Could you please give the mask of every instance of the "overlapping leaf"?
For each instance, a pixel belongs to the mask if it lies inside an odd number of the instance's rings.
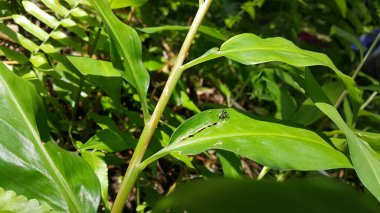
[[[306,87],[306,91],[315,104],[324,114],[330,118],[345,135],[347,139],[350,153],[350,157],[356,172],[362,182],[371,193],[380,201],[380,162],[378,158],[378,154],[373,150],[367,142],[357,136],[349,127],[344,121],[335,107],[330,104],[329,100],[314,78],[310,72],[306,72]]]
[[[41,100],[36,90],[32,84],[25,80],[17,76],[0,63],[0,136],[0,186],[7,190],[12,190],[19,194],[26,196],[29,199],[34,199],[46,203],[57,212],[96,212],[100,198],[100,192],[99,181],[88,164],[76,155],[60,148],[53,142],[49,142],[49,136]]]
[[[125,71],[125,75],[123,76],[132,86],[136,88],[141,100],[143,110],[145,115],[148,114],[147,107],[147,100],[146,96],[149,84],[150,78],[148,72],[145,68],[142,61],[142,49],[141,42],[135,30],[129,26],[120,21],[113,13],[111,9],[106,0],[88,0],[97,11],[101,17],[104,23],[108,33],[111,39],[112,44],[116,47],[117,51],[121,58],[117,59],[122,61]]]

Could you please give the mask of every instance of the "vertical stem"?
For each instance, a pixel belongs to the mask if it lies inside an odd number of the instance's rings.
[[[375,97],[377,96],[378,92],[374,91],[376,92],[373,92],[365,102],[360,106],[360,110],[364,110]]]
[[[380,34],[379,32],[376,38],[368,50],[365,56],[362,60],[358,66],[355,70],[352,76],[352,79],[355,79],[357,75],[372,52],[376,45],[380,40]],[[346,96],[348,91],[344,90],[338,99],[334,106],[337,108],[338,108],[340,104],[341,104],[343,100]]]
[[[163,91],[152,115],[148,122],[146,124],[141,135],[124,177],[119,193],[117,195],[115,202],[111,211],[111,213],[120,213],[122,210],[130,192],[138,176],[140,171],[139,166],[149,143],[161,117],[164,110],[175,87],[182,73],[182,65],[197,31],[211,4],[212,0],[205,0],[200,6],[183,44],[167,81],[165,87]]]

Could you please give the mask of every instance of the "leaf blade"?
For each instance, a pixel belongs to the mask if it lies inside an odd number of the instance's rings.
[[[146,96],[149,85],[150,77],[148,72],[145,68],[142,61],[142,49],[141,42],[135,30],[131,27],[125,24],[118,19],[113,13],[109,5],[106,0],[88,0],[91,4],[96,10],[103,20],[108,33],[114,46],[116,46],[118,53],[122,58],[123,66],[125,70],[125,76],[123,76],[137,91],[139,95],[144,113],[146,117],[149,113],[147,107],[147,100]]]
[[[228,113],[229,119],[220,119],[220,110],[209,110],[201,113],[191,118],[181,125],[172,135],[170,145],[158,152],[150,158],[146,160],[145,164],[169,153],[176,152],[183,154],[197,154],[209,149],[221,149],[233,152],[243,156],[274,169],[288,170],[292,169],[301,170],[322,170],[342,167],[347,168],[352,167],[344,155],[334,149],[317,134],[311,131],[300,128],[282,124],[274,121],[268,121],[261,118],[250,116],[233,109],[222,109]]]
[[[54,143],[50,142],[43,144],[42,141],[50,141],[43,111],[42,103],[33,85],[25,80],[17,76],[10,71],[0,62],[0,103],[1,107],[0,120],[0,145],[1,149],[6,151],[0,153],[0,181],[4,189],[11,190],[28,197],[30,199],[36,199],[48,203],[55,211],[88,212],[95,212],[99,201],[99,184],[89,166],[79,157],[60,148]]]

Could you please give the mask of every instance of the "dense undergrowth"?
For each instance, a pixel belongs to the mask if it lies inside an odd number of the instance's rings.
[[[373,0],[326,0],[320,1],[298,0],[198,0],[64,0],[0,0],[0,141],[0,211],[27,212],[110,212],[149,212],[183,211],[192,212],[241,212],[262,211],[331,212],[335,211],[376,212],[380,207],[380,95],[380,3]]]

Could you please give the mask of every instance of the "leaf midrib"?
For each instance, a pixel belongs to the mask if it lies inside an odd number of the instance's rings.
[[[380,177],[379,177],[377,172],[376,167],[369,158],[366,153],[363,147],[365,145],[360,143],[363,143],[359,140],[355,140],[356,136],[355,138],[350,138],[349,141],[350,142],[353,144],[358,143],[357,145],[359,149],[358,149],[362,156],[364,156],[364,157],[368,163],[372,170],[376,178],[378,186],[379,184],[380,186]]]
[[[237,137],[252,136],[256,137],[263,136],[270,136],[294,139],[301,139],[298,137],[287,136],[276,134],[265,134],[259,133],[261,134],[255,133],[235,133],[237,134],[232,134],[220,136],[215,136],[201,137],[198,139],[190,138],[192,139],[186,139],[181,141],[175,142],[172,143],[173,146],[167,146],[168,150],[172,150],[171,149],[180,147],[192,144],[192,143],[196,143],[201,142],[207,140],[219,139],[223,139]],[[302,138],[302,139],[314,143],[312,144],[317,144],[332,149],[331,147],[326,144],[320,143],[314,140],[311,140],[306,138]]]
[[[11,101],[17,109],[17,110],[20,114],[22,117],[28,128],[31,132],[35,141],[33,144],[37,144],[37,146],[43,154],[43,156],[52,170],[54,180],[55,179],[59,179],[56,182],[60,183],[61,188],[67,196],[69,201],[70,201],[77,212],[80,212],[80,206],[76,200],[73,198],[75,197],[67,183],[65,182],[63,177],[56,166],[48,153],[43,145],[40,141],[39,133],[35,131],[32,124],[28,121],[27,117],[19,104],[15,95],[5,82],[3,78],[0,78],[1,83],[3,84],[5,88],[8,92],[8,96],[10,97]]]

